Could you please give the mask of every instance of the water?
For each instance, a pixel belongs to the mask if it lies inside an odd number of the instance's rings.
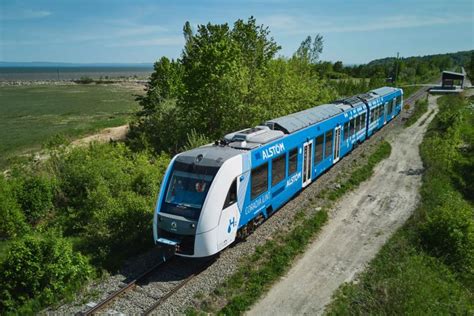
[[[52,67],[48,66],[40,67],[29,67],[25,66],[19,67],[10,66],[6,67],[0,67],[0,81],[42,80],[76,80],[85,77],[96,79],[104,78],[102,79],[114,79],[135,77],[138,79],[147,79],[153,71],[152,65],[149,66],[80,66],[74,67],[70,66],[66,67]]]

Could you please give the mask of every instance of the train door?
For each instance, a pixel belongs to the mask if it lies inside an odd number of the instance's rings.
[[[388,102],[384,103],[384,113],[383,111],[384,119],[384,125],[385,125],[387,121],[387,117],[388,103],[386,103]]]
[[[312,158],[313,146],[313,140],[311,140],[303,144],[303,157],[302,172],[303,182],[302,186],[303,188],[307,186],[307,185],[311,183]]]
[[[334,148],[334,152],[333,163],[336,163],[340,158],[340,145],[341,127],[339,126],[335,128]]]

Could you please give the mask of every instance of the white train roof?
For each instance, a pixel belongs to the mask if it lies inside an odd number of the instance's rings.
[[[177,156],[175,161],[190,164],[194,164],[203,166],[214,167],[219,167],[227,160],[233,157],[242,153],[242,151],[233,148],[228,146],[214,145],[210,144],[208,145],[202,146],[182,153]]]

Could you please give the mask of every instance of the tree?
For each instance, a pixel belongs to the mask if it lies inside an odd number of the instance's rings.
[[[269,28],[258,24],[253,16],[246,20],[238,20],[231,26],[227,24],[213,24],[199,25],[194,32],[187,21],[183,28],[185,43],[180,60],[172,61],[162,58],[155,66],[155,70],[148,85],[147,94],[140,100],[141,110],[131,128],[128,144],[140,147],[152,147],[157,152],[165,151],[173,153],[186,146],[186,139],[218,139],[226,133],[260,123],[274,115],[284,115],[314,105],[317,100],[329,101],[327,90],[319,85],[315,68],[323,47],[323,37],[318,34],[313,40],[309,37],[292,59],[274,59],[280,47],[270,35]]]
[[[129,145],[136,148],[152,146],[158,152],[163,150],[173,152],[185,145],[187,135],[194,129],[197,134],[210,139],[220,137],[226,131],[243,126],[254,112],[250,107],[255,106],[255,101],[259,92],[256,88],[259,81],[263,80],[269,61],[273,59],[280,48],[270,36],[268,28],[257,24],[255,18],[251,17],[247,21],[237,20],[231,29],[228,24],[214,24],[199,25],[195,33],[192,29],[190,23],[186,22],[183,28],[185,43],[180,60],[173,61],[163,57],[155,64],[153,73],[147,86],[147,95],[138,98],[141,108],[132,124],[128,139]]]
[[[294,56],[301,59],[306,60],[308,63],[315,64],[319,61],[319,57],[323,50],[323,36],[317,33],[313,41],[311,36],[307,36],[307,38],[302,41]]]
[[[337,61],[334,63],[333,70],[335,72],[343,72],[343,67],[344,69],[342,61]]]

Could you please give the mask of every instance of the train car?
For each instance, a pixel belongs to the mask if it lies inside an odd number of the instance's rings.
[[[244,238],[274,212],[352,150],[359,143],[363,141],[399,113],[397,99],[403,92],[399,89],[385,87],[371,91],[366,94],[333,102],[268,121],[261,125],[228,134],[221,141],[178,154],[172,159],[163,179],[154,214],[154,240],[156,244],[174,248],[177,255],[191,257],[206,257],[216,254],[234,242],[238,237]],[[387,108],[382,122],[377,109],[382,106]],[[395,104],[390,111],[389,104]]]
[[[369,91],[367,94],[362,94],[358,96],[361,100],[363,100],[367,107],[369,112],[369,116],[367,130],[367,137],[369,137],[400,113],[403,100],[403,90],[390,87],[384,87]]]

